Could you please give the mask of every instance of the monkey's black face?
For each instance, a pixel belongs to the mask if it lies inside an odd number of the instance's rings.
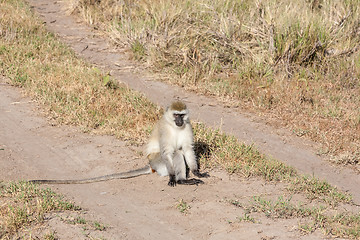
[[[184,125],[184,118],[185,114],[173,114],[174,118],[174,119],[176,126],[180,127]]]

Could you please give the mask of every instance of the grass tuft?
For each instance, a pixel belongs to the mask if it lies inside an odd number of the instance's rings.
[[[299,224],[299,229],[307,233],[315,231],[317,229],[323,229],[328,235],[332,235],[336,237],[342,237],[358,239],[360,235],[360,214],[355,214],[348,212],[342,212],[331,215],[325,206],[316,206],[310,207],[300,203],[296,204],[291,203],[291,198],[281,197],[274,201],[265,199],[256,195],[248,205],[235,200],[229,201],[236,206],[245,209],[248,213],[248,219],[253,219],[249,214],[253,212],[261,212],[270,218],[280,218],[284,219],[297,218],[302,218],[303,222]]]
[[[178,201],[176,205],[176,207],[181,213],[186,215],[189,211],[191,207],[190,206],[189,204],[182,199],[178,200]]]
[[[199,154],[200,160],[199,158],[200,164],[207,166],[219,166],[225,169],[230,173],[238,173],[246,177],[260,176],[269,181],[279,181],[296,175],[296,171],[292,168],[276,160],[269,158],[262,154],[252,145],[247,145],[238,141],[235,137],[226,135],[218,130],[209,130],[204,124],[198,123],[194,125],[195,142],[206,143],[207,145],[205,153]]]
[[[341,202],[346,203],[351,203],[352,199],[351,195],[342,192],[325,181],[322,181],[317,178],[304,175],[297,176],[299,177],[291,179],[291,183],[288,189],[290,192],[297,193],[304,193],[308,199],[313,200],[317,199],[325,202],[331,205],[336,205]]]
[[[43,222],[46,213],[56,211],[64,211],[66,210],[77,211],[81,208],[67,201],[61,196],[55,193],[50,189],[41,189],[36,185],[25,182],[11,182],[9,183],[2,183],[0,190],[0,198],[3,203],[0,208],[0,236],[10,236],[17,232],[20,229],[24,227]]]

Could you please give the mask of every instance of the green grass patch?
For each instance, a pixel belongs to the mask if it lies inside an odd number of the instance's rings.
[[[182,199],[178,200],[178,201],[176,205],[176,208],[183,214],[187,214],[189,212],[190,208],[191,208],[189,204]]]

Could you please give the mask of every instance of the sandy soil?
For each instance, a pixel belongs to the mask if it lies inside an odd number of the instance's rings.
[[[196,186],[178,186],[174,188],[167,187],[167,178],[161,178],[154,174],[131,179],[81,185],[66,185],[50,186],[56,191],[64,194],[87,210],[86,214],[92,219],[97,219],[108,227],[107,233],[97,233],[107,239],[291,239],[325,239],[324,235],[319,231],[306,235],[296,230],[300,219],[268,219],[262,214],[254,214],[255,223],[238,221],[238,217],[244,216],[244,211],[230,204],[228,200],[239,200],[247,203],[252,196],[261,194],[272,198],[282,193],[283,186],[270,184],[257,180],[245,180],[230,176],[219,170],[210,172],[211,177],[206,179],[204,185]],[[110,71],[115,78],[142,92],[152,100],[160,105],[164,105],[172,99],[179,97],[186,101],[193,113],[192,117],[205,122],[210,125],[221,126],[223,130],[233,134],[247,143],[254,143],[263,151],[297,168],[301,171],[323,178],[342,189],[350,191],[356,202],[360,203],[359,176],[350,169],[336,169],[317,156],[312,148],[314,144],[294,137],[284,129],[274,129],[256,118],[223,106],[213,99],[198,96],[153,80],[143,69],[133,70],[137,66],[127,60],[121,49],[116,50],[89,28],[64,12],[61,3],[53,0],[29,0],[35,11],[39,13],[51,30],[74,49],[80,56],[97,65]],[[1,180],[8,180],[54,178],[77,178],[97,176],[140,167],[145,164],[145,160],[136,157],[136,151],[140,150],[110,136],[99,136],[82,133],[80,129],[67,126],[52,126],[43,115],[40,108],[30,99],[24,98],[19,90],[8,85],[5,78],[1,78],[0,87],[0,149],[1,168],[0,172]],[[61,220],[47,221],[47,226],[55,230],[60,239],[85,239],[89,237],[63,225]],[[181,199],[191,207],[186,214],[182,213],[175,207]]]

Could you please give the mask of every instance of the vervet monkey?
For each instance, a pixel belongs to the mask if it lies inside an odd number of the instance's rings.
[[[198,179],[187,179],[188,175],[187,166],[193,174],[198,177],[207,177],[207,174],[201,174],[198,169],[198,166],[193,148],[193,133],[188,114],[189,112],[186,106],[183,102],[178,101],[172,103],[166,110],[163,116],[159,121],[153,130],[146,148],[146,156],[149,161],[149,165],[142,168],[121,173],[117,173],[98,177],[75,180],[31,180],[28,182],[36,183],[59,184],[75,184],[96,182],[114,179],[125,179],[156,172],[161,176],[169,176],[169,180],[168,185],[173,187],[177,184],[186,184],[190,185],[203,183],[203,181]]]
[[[206,177],[206,174],[200,174],[198,170],[198,166],[193,148],[194,141],[192,129],[189,117],[189,112],[185,104],[180,101],[172,103],[166,110],[163,116],[155,127],[150,138],[146,148],[146,155],[150,162],[154,160],[161,163],[156,171],[163,176],[169,176],[169,186],[174,186],[177,184],[193,184],[202,183],[202,181],[197,179],[187,179],[187,166],[196,177]]]

